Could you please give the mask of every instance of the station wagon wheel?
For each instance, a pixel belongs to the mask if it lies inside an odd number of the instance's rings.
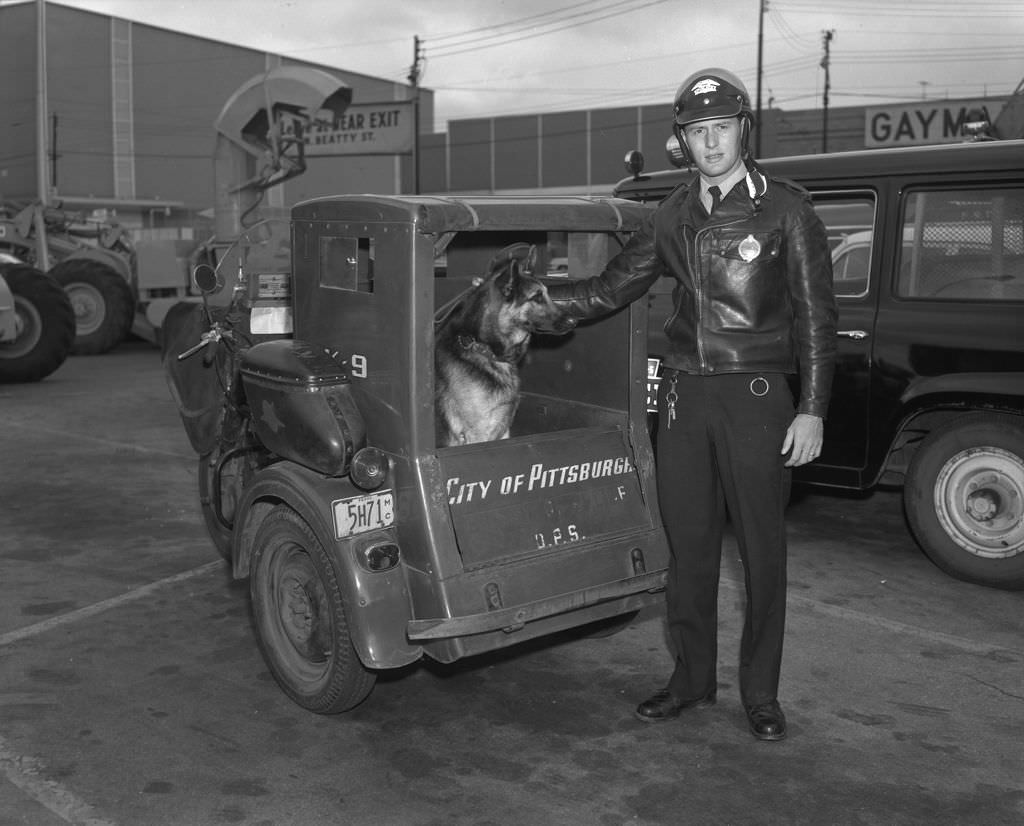
[[[921,444],[911,464],[903,495],[909,524],[920,545],[938,566],[959,579],[1005,589],[1024,589],[1024,427],[1010,417],[990,414],[965,415],[932,432]]]
[[[375,675],[363,666],[352,646],[341,592],[332,563],[312,530],[300,516],[287,506],[278,506],[262,522],[255,536],[250,588],[260,648],[273,675],[285,693],[302,708],[321,714],[339,713],[355,707],[369,694],[375,683]]]

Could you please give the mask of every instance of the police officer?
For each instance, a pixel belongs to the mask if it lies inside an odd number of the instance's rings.
[[[780,740],[786,736],[786,718],[777,699],[785,621],[787,548],[784,519],[791,469],[818,458],[834,367],[836,310],[833,297],[830,253],[823,225],[814,212],[806,192],[789,182],[772,178],[750,157],[748,147],[753,118],[748,92],[734,73],[711,67],[690,76],[675,95],[673,129],[685,157],[700,174],[670,193],[599,276],[551,287],[551,295],[579,319],[600,316],[641,297],[663,274],[675,279],[674,312],[665,326],[669,344],[659,396],[657,472],[661,510],[672,552],[666,590],[668,631],[674,668],[666,686],[637,707],[636,716],[645,723],[672,720],[687,710],[713,705],[717,695],[717,605],[723,533],[727,515],[732,522],[744,568],[746,611],[740,646],[739,689],[751,733],[760,740]],[[799,374],[796,405],[786,377]]]

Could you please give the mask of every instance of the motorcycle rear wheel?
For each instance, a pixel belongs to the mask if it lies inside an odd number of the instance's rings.
[[[336,714],[353,708],[369,696],[377,676],[362,664],[352,644],[343,596],[334,565],[314,532],[301,516],[286,505],[279,505],[261,522],[254,539],[250,583],[250,591],[259,647],[270,670],[284,693],[304,709],[321,714]]]

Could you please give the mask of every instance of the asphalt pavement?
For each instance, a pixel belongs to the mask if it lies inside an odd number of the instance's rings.
[[[381,824],[400,826],[840,825],[964,824],[994,826],[1024,824],[1024,596],[949,579],[923,556],[907,533],[896,491],[850,496],[797,491],[792,507],[789,615],[781,699],[789,720],[788,740],[759,743],[748,734],[736,687],[738,639],[742,623],[742,574],[731,544],[725,553],[720,604],[719,704],[660,725],[638,723],[632,709],[667,678],[662,610],[650,610],[612,637],[574,632],[446,666],[426,662],[382,675],[369,699],[348,714],[326,718],[302,711],[278,689],[256,649],[246,582],[235,582],[206,537],[196,500],[196,463],[164,382],[156,349],[131,342],[101,357],[75,357],[40,384],[0,386],[0,824],[123,826]]]

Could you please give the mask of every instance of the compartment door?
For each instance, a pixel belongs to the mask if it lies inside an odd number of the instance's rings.
[[[440,454],[447,490],[449,509],[463,563],[467,569],[520,557],[557,552],[561,549],[651,530],[652,522],[630,446],[621,428],[573,430],[447,449]]]

